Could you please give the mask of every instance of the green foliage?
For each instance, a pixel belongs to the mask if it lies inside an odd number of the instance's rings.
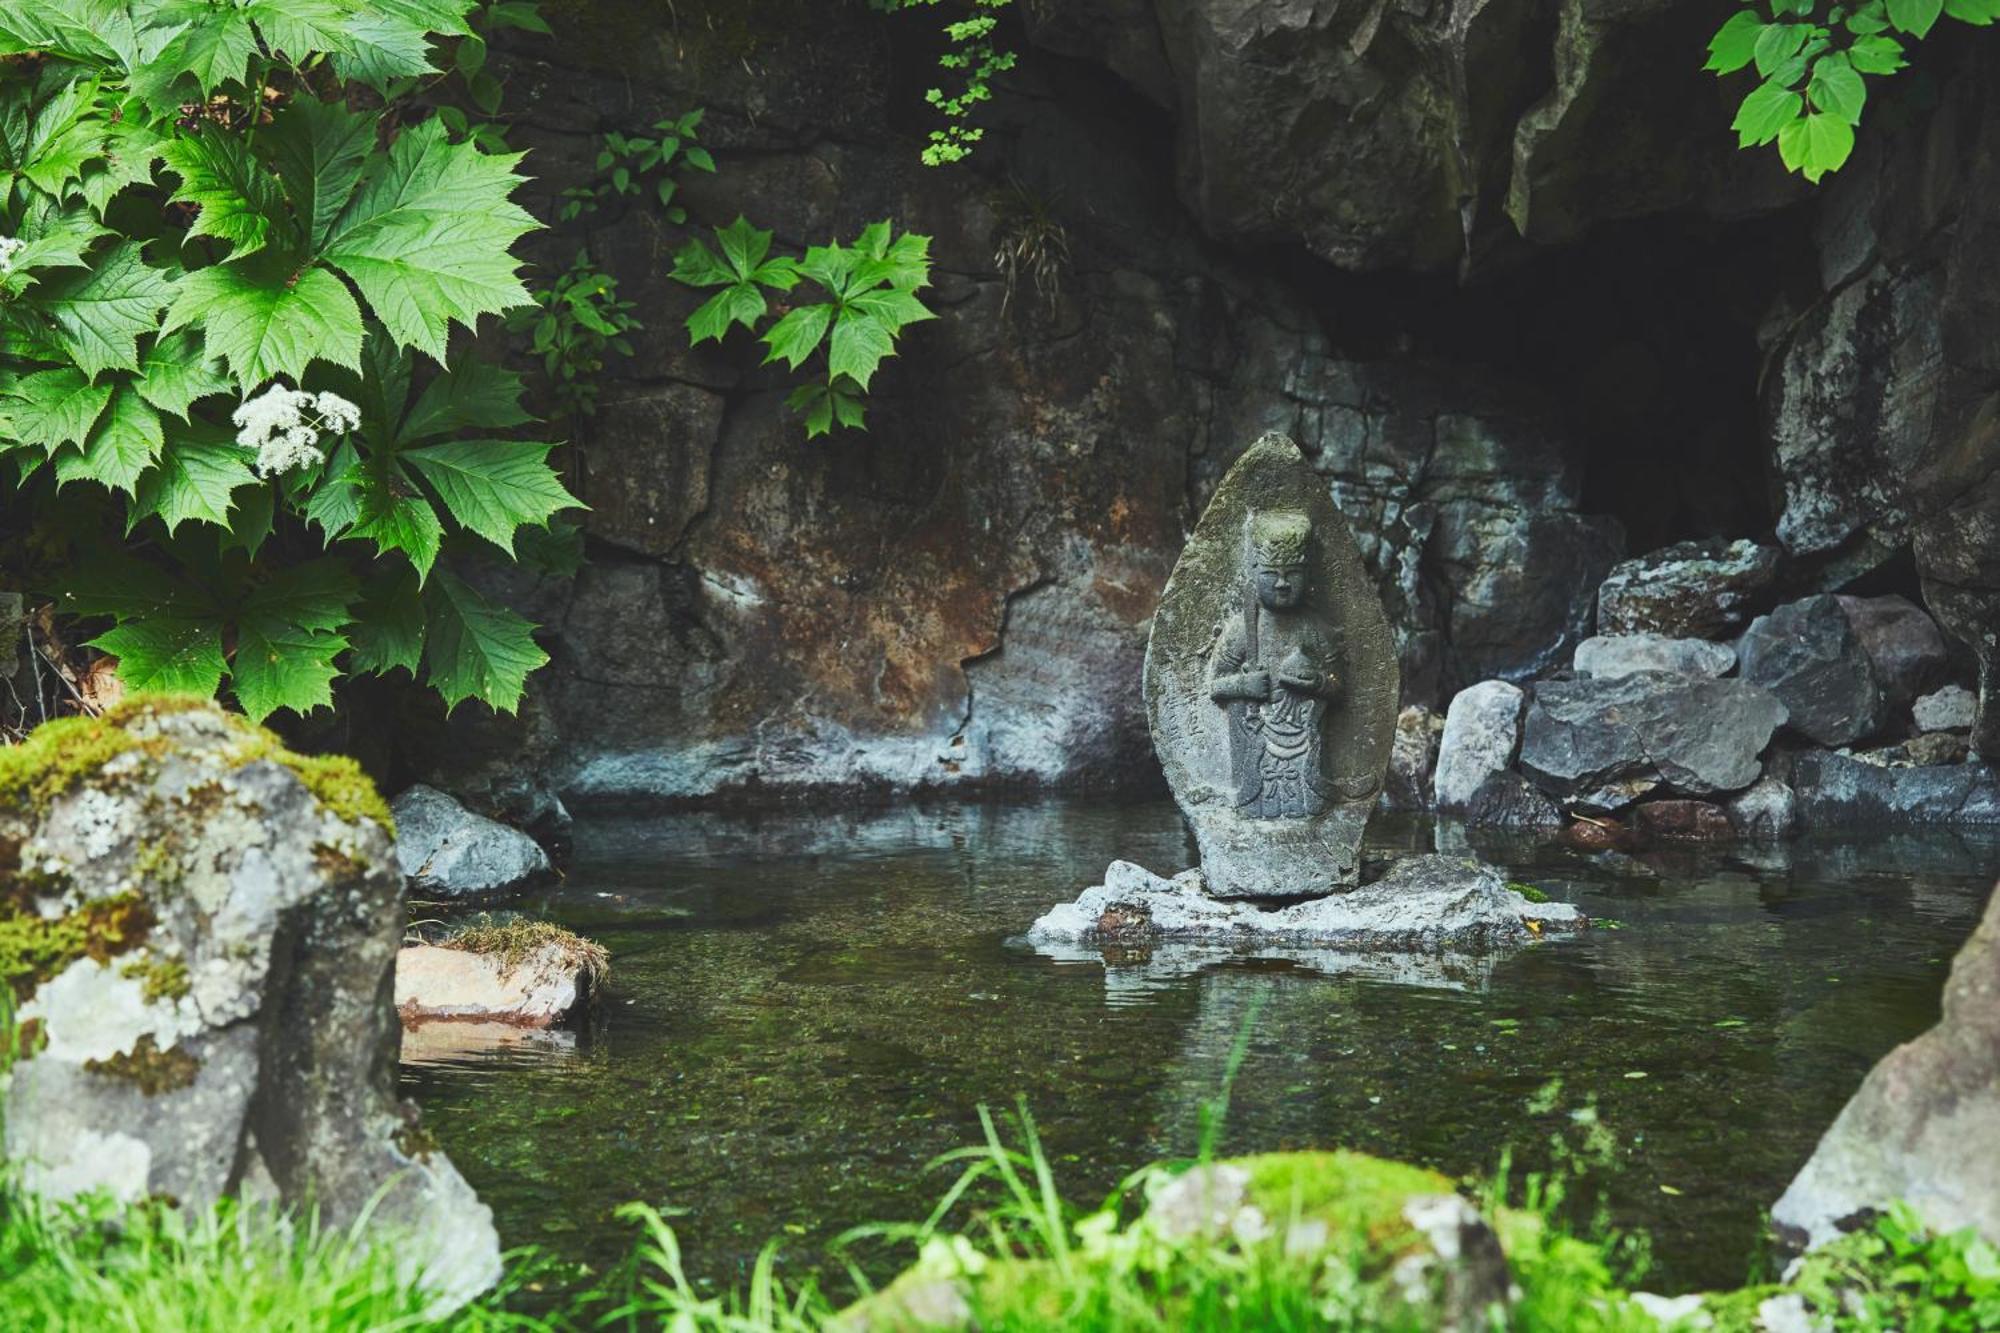
[[[1968,1333],[2000,1327],[2000,1250],[1969,1228],[1946,1236],[1931,1232],[1912,1209],[1901,1203],[1893,1205],[1869,1226],[1809,1256],[1791,1285],[1813,1309],[1829,1313],[1836,1333],[1872,1333],[1891,1329],[1911,1333]]]
[[[680,185],[673,172],[684,166],[712,174],[716,169],[712,155],[696,141],[705,109],[696,108],[676,118],[657,121],[648,135],[605,134],[595,164],[600,177],[588,186],[565,188],[558,216],[565,223],[587,212],[595,212],[605,200],[614,197],[647,196],[655,198],[671,223],[685,223],[686,211],[674,201]]]
[[[926,165],[939,166],[964,160],[983,137],[984,129],[971,123],[974,108],[991,98],[991,80],[1017,64],[1017,53],[997,46],[995,36],[1000,14],[1013,0],[970,0],[971,16],[945,23],[942,30],[949,47],[939,58],[939,66],[957,77],[957,90],[948,94],[941,86],[926,90],[926,100],[943,117],[943,124],[929,132],[929,143],[920,156]],[[871,6],[886,12],[938,5],[939,0],[870,0]]]
[[[594,415],[599,388],[597,381],[609,353],[630,357],[633,350],[628,334],[643,327],[632,314],[636,304],[617,297],[616,280],[597,268],[586,249],[579,249],[569,268],[551,284],[531,293],[536,307],[510,315],[509,328],[530,335],[530,350],[541,361],[543,373],[561,411],[571,417]]]
[[[714,229],[715,249],[694,238],[677,253],[673,278],[690,286],[717,291],[686,320],[692,342],[719,341],[737,325],[758,333],[767,350],[765,364],[781,360],[794,372],[816,359],[822,372],[792,391],[786,402],[804,416],[808,439],[830,432],[835,424],[859,428],[865,424],[864,396],[881,361],[894,354],[896,340],[905,326],[934,317],[915,294],[929,283],[929,237],[907,232],[898,237],[887,220],[867,226],[853,244],[812,246],[798,259],[771,255],[772,235],[740,217],[727,227]],[[826,299],[792,305],[783,315],[760,330],[771,308],[766,292],[790,293],[803,281],[815,285]]]
[[[484,317],[528,304],[512,247],[536,223],[510,196],[523,180],[493,127],[450,105],[426,116],[427,98],[449,76],[483,112],[499,102],[480,30],[507,27],[546,31],[530,3],[463,0],[227,0],[16,0],[0,9],[0,56],[12,58],[0,101],[0,454],[35,508],[51,505],[82,552],[121,546],[130,556],[82,561],[67,609],[111,622],[91,642],[117,657],[127,686],[212,692],[226,687],[252,717],[324,706],[342,672],[418,665],[446,697],[514,707],[533,651],[526,622],[467,596],[418,597],[435,564],[463,535],[511,557],[516,533],[575,503],[546,460],[552,446],[491,435],[526,422],[513,378],[449,350]],[[466,645],[467,607],[484,630]]]
[[[1732,126],[1744,148],[1776,143],[1785,166],[1815,183],[1848,161],[1868,95],[1868,79],[1892,74],[1906,66],[1906,42],[1925,38],[1942,13],[1974,26],[1988,26],[2000,17],[2000,0],[1770,0],[1736,12],[1711,39],[1706,68],[1723,76],[1754,67],[1759,83],[1745,95]]]

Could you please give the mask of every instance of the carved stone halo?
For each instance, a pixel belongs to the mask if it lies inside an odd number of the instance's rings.
[[[1156,612],[1146,660],[1145,693],[1154,742],[1171,788],[1197,838],[1206,890],[1218,898],[1293,898],[1319,895],[1357,884],[1361,835],[1386,773],[1399,695],[1397,663],[1389,625],[1346,523],[1295,444],[1273,433],[1254,443],[1225,476],[1179,559]]]

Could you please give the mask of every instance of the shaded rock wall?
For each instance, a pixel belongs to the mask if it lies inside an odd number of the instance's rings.
[[[703,105],[721,173],[683,182],[698,223],[748,216],[795,248],[886,218],[934,236],[936,321],[915,327],[874,385],[867,431],[809,443],[747,336],[692,352],[680,324],[699,298],[665,276],[686,234],[648,207],[610,208],[538,243],[553,267],[587,243],[647,324],[572,450],[592,558],[576,579],[508,589],[547,625],[554,665],[539,679],[531,724],[502,730],[568,797],[670,799],[812,789],[1156,784],[1136,686],[1150,609],[1195,516],[1235,454],[1269,428],[1298,438],[1349,518],[1399,634],[1406,702],[1439,706],[1465,684],[1556,669],[1593,629],[1593,591],[1617,558],[1685,537],[1772,537],[1761,485],[1765,435],[1790,556],[1811,586],[1835,587],[1914,541],[1939,618],[1975,638],[1992,572],[1983,555],[1978,372],[1976,321],[1978,279],[1949,258],[1975,240],[1959,184],[1976,145],[1930,152],[1924,208],[1948,219],[1899,241],[1905,185],[1882,176],[1913,153],[1879,135],[1837,189],[1873,188],[1884,218],[1823,195],[1816,253],[1796,222],[1728,224],[1803,196],[1770,156],[1734,149],[1725,92],[1698,65],[1721,6],[1507,0],[1433,7],[1296,0],[1086,0],[1020,7],[1024,60],[982,115],[989,135],[967,167],[920,166],[935,18],[781,0],[685,0],[667,17],[637,0],[590,0],[510,59],[544,207],[590,174],[596,135]],[[994,250],[1036,214],[1065,228],[1069,255],[1055,300],[1007,289]],[[508,774],[492,741],[444,748],[480,758],[451,786],[538,821],[560,806]],[[1951,475],[1881,492],[1880,449]],[[1869,420],[1841,416],[1858,373],[1889,383]],[[1755,406],[1755,327],[1782,290],[1784,317],[1768,320],[1763,416]],[[1931,119],[1984,123],[1967,93]],[[1921,240],[1928,270],[1899,258]]]

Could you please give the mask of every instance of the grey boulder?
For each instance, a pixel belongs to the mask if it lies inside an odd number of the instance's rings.
[[[1520,767],[1544,790],[1571,804],[1606,810],[1621,808],[1663,784],[1684,795],[1707,796],[1742,790],[1761,776],[1760,755],[1787,712],[1772,692],[1736,679],[1700,680],[1668,672],[1639,672],[1622,678],[1545,682],[1537,686],[1526,713],[1520,756]]]
[[[1925,610],[1905,597],[1893,595],[1865,598],[1842,595],[1836,598],[1862,647],[1873,665],[1886,709],[1897,710],[1910,706],[1919,694],[1935,685],[1948,667],[1948,649],[1941,629]]]
[[[1730,645],[1697,639],[1671,638],[1652,633],[1642,632],[1596,636],[1578,645],[1573,658],[1574,671],[1579,677],[1612,678],[1630,675],[1640,671],[1666,671],[1688,676],[1714,678],[1726,675],[1736,666],[1736,652]]]
[[[1772,840],[1787,838],[1795,831],[1797,820],[1797,801],[1792,787],[1777,776],[1767,773],[1751,786],[1730,799],[1725,806],[1731,823],[1738,835],[1746,838]]]
[[[1784,703],[1792,728],[1821,745],[1843,746],[1874,733],[1881,721],[1883,698],[1876,671],[1838,598],[1824,593],[1787,604],[1752,622],[1737,645],[1742,679],[1769,689]]]
[[[407,1275],[453,1306],[491,1285],[502,1271],[493,1217],[448,1160],[417,1133],[416,1112],[395,1095],[400,1025],[389,994],[403,922],[401,888],[381,803],[357,769],[289,756],[262,730],[205,702],[141,699],[46,740],[58,753],[31,757],[45,772],[74,775],[62,791],[0,802],[0,889],[24,888],[39,915],[100,935],[35,972],[0,979],[26,992],[17,1017],[37,1038],[4,1085],[5,1164],[28,1191],[57,1200],[97,1191],[125,1202],[168,1198],[198,1208],[229,1192],[249,1202],[315,1209],[321,1224],[337,1230],[365,1222],[364,1239],[392,1250]],[[61,754],[75,740],[93,748]]]
[[[1602,636],[1644,632],[1673,637],[1704,639],[1727,634],[1737,629],[1776,579],[1778,550],[1745,540],[1683,542],[1615,565],[1599,589],[1597,630]]]
[[[1524,693],[1518,685],[1491,679],[1460,691],[1452,700],[1445,719],[1434,782],[1437,810],[1449,814],[1462,813],[1489,777],[1510,767],[1520,741]]]
[[[1822,1245],[1871,1210],[1906,1200],[1936,1232],[1975,1227],[1989,1242],[2000,1243],[2000,1121],[2000,894],[1994,895],[1977,930],[1955,959],[1943,996],[1942,1017],[1934,1028],[1889,1053],[1878,1063],[1820,1141],[1812,1157],[1772,1209],[1779,1232],[1807,1246]]]
[[[1434,807],[1433,779],[1444,721],[1435,711],[1419,704],[1401,709],[1398,715],[1387,777],[1381,803],[1383,810],[1394,812],[1427,812]]]
[[[527,887],[548,877],[553,869],[545,849],[521,831],[469,811],[450,795],[420,783],[399,794],[391,804],[397,828],[396,854],[413,893],[449,897],[501,893]]]

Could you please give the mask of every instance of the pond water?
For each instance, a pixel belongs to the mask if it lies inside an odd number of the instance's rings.
[[[632,1198],[675,1209],[693,1273],[733,1282],[768,1237],[805,1262],[850,1225],[922,1218],[948,1181],[925,1163],[978,1137],[978,1108],[1026,1099],[1073,1200],[1094,1199],[1142,1163],[1195,1151],[1200,1103],[1214,1095],[1245,1015],[1258,1013],[1223,1133],[1223,1152],[1343,1145],[1477,1177],[1510,1145],[1532,1167],[1587,1102],[1619,1140],[1606,1186],[1617,1220],[1654,1236],[1656,1290],[1732,1285],[1742,1280],[1767,1210],[1873,1061],[1935,1021],[1940,986],[2000,867],[2000,839],[1936,834],[1709,848],[1637,857],[1482,843],[1482,855],[1615,927],[1541,945],[1456,975],[1456,988],[1318,971],[1299,961],[1054,959],[1009,941],[1051,904],[1094,882],[1113,856],[1171,873],[1191,858],[1176,812],[1160,804],[967,806],[735,819],[706,814],[583,823],[568,881],[525,907],[592,935],[612,949],[614,974],[603,1015],[585,1032],[482,1049],[435,1027],[408,1048],[402,1078],[453,1159],[494,1208],[503,1239],[602,1264],[627,1253],[631,1234],[611,1210]],[[1370,834],[1375,861],[1433,848],[1429,826],[1388,824]]]

